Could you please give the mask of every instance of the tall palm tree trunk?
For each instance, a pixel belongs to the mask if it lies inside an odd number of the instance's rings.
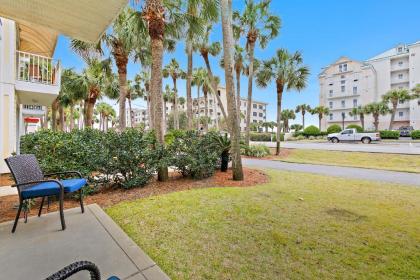
[[[398,100],[397,102],[392,102],[392,106],[391,117],[389,126],[389,130],[392,130],[395,119],[396,112],[398,104]]]
[[[44,118],[43,127],[44,129],[48,129],[48,123],[49,107],[47,106],[45,106],[45,113],[43,117]]]
[[[211,86],[212,90],[216,97],[222,112],[224,118],[227,119],[227,117],[226,112],[220,97],[218,94],[217,89],[217,85],[212,72],[209,60],[208,55],[207,53],[202,53],[202,56],[205,62],[208,74],[210,78],[211,82]],[[236,107],[236,104],[235,105]]]
[[[91,128],[93,124],[93,117],[95,102],[92,100],[90,100],[85,104],[86,108],[85,125],[85,127],[87,127]]]
[[[186,85],[187,94],[186,92],[187,98],[187,119],[188,123],[187,125],[189,130],[193,129],[193,116],[192,95],[192,81],[193,61],[193,49],[191,40],[187,40],[187,56],[188,60]]]
[[[276,141],[276,155],[280,155],[280,147],[281,129],[281,120],[282,100],[282,96],[284,88],[284,85],[278,82],[277,83],[277,122]]]
[[[256,42],[252,41],[249,44],[249,58],[250,62],[249,64],[248,85],[247,108],[246,117],[246,124],[245,139],[245,143],[248,147],[249,146],[250,138],[250,124],[251,120],[252,100],[253,76],[254,74],[253,68],[254,60],[254,53],[255,43]]]
[[[227,105],[229,112],[228,122],[230,127],[231,137],[231,148],[232,162],[233,180],[243,180],[244,176],[243,173],[240,149],[240,126],[238,120],[238,114],[235,93],[233,77],[233,56],[232,51],[234,47],[233,44],[232,15],[232,5],[231,0],[221,0],[221,13],[222,23],[223,43],[225,67],[226,94],[227,96]]]
[[[203,90],[205,106],[205,116],[204,129],[207,134],[208,131],[208,95],[207,90]]]
[[[319,130],[321,130],[321,124],[322,118],[322,114],[320,114],[318,115],[319,121]]]
[[[74,113],[74,106],[72,103],[70,106],[70,131],[72,131],[73,130],[75,126]]]
[[[117,64],[118,65],[119,85],[120,96],[119,97],[119,126],[120,130],[124,130],[126,127],[126,108],[127,88],[127,64],[123,65]]]
[[[240,122],[240,114],[241,110],[240,109],[241,103],[240,88],[241,70],[238,66],[236,69],[236,91],[237,105],[237,109],[239,113],[238,116]]]
[[[178,130],[179,128],[179,122],[178,105],[178,99],[177,86],[176,79],[173,79],[174,89],[174,123],[174,129]]]
[[[130,126],[132,129],[134,126],[134,115],[132,109],[132,105],[131,94],[129,94],[128,97],[129,110]]]
[[[305,111],[302,111],[302,127],[304,130],[305,126]]]
[[[360,120],[363,131],[365,130],[364,118],[364,114],[360,114]]]
[[[376,133],[378,131],[379,123],[379,114],[375,114],[373,115],[374,121],[374,125]]]
[[[200,115],[200,87],[201,86],[197,85],[197,112],[198,116],[197,123],[197,130],[200,131],[201,122]]]
[[[52,106],[51,123],[51,127],[53,131],[57,131],[57,115],[58,105],[58,101],[56,98],[53,102],[51,108]]]
[[[65,121],[64,110],[63,106],[59,105],[59,109],[58,107],[59,113],[59,127],[60,131],[65,131]]]
[[[163,104],[163,113],[164,117],[163,118],[164,125],[164,129],[166,132],[167,120],[167,103],[164,99]]]

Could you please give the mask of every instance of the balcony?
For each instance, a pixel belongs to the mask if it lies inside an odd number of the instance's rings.
[[[21,51],[16,51],[16,91],[19,97],[20,103],[31,105],[50,105],[59,93],[60,88],[61,70],[60,62],[51,58]]]

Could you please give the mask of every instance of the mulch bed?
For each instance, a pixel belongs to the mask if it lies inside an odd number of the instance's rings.
[[[213,177],[201,180],[196,180],[184,178],[177,173],[170,173],[170,179],[166,182],[158,182],[155,178],[143,188],[136,188],[128,190],[124,190],[120,188],[113,188],[105,189],[93,195],[86,197],[84,200],[85,205],[96,203],[102,207],[108,207],[120,202],[127,201],[184,190],[196,189],[212,187],[248,187],[269,182],[269,177],[263,172],[259,170],[244,168],[244,176],[245,180],[241,181],[232,181],[232,172],[230,169],[225,173],[218,171]],[[18,195],[0,197],[0,222],[8,221],[14,219],[16,214],[16,207],[18,203]],[[66,209],[72,208],[80,206],[77,200],[67,199],[64,204]],[[40,199],[37,199],[28,216],[36,216],[39,208]],[[55,202],[50,205],[49,212],[58,211],[58,206]],[[47,212],[45,203],[43,213]]]

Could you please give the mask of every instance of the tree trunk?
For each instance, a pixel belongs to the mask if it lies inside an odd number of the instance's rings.
[[[218,94],[217,89],[217,85],[212,72],[209,61],[208,54],[202,54],[202,56],[205,62],[208,74],[210,78],[211,82],[211,89],[213,93],[216,97],[222,112],[224,118],[227,119],[227,117],[226,112],[220,97]],[[236,104],[235,105],[236,107]]]
[[[282,97],[283,92],[284,88],[284,85],[278,82],[277,83],[277,123],[276,142],[276,155],[280,155],[280,147],[281,129],[281,123]]]
[[[233,180],[244,180],[242,165],[240,147],[240,126],[238,120],[238,114],[235,93],[233,77],[233,57],[232,50],[234,49],[233,42],[232,17],[232,5],[231,0],[221,0],[221,10],[222,24],[223,42],[225,69],[226,93],[227,97],[227,106],[229,111],[228,122],[230,124],[231,140],[232,169],[233,171]]]
[[[321,126],[322,114],[320,114],[318,115],[319,119],[319,130],[321,130]]]
[[[64,125],[65,121],[64,110],[63,106],[59,105],[58,110],[59,108],[59,127],[60,131],[65,131],[65,123]]]
[[[365,130],[364,121],[364,114],[360,114],[360,118],[361,124],[363,131]]]
[[[83,129],[84,127],[84,102],[82,101],[80,102],[79,113],[79,120],[78,118],[79,125],[79,129]]]
[[[132,94],[128,95],[129,112],[130,123],[130,127],[133,128],[134,126],[134,117],[132,109],[131,95]]]
[[[197,130],[200,131],[200,126],[201,122],[200,117],[200,87],[201,86],[197,85],[197,106],[198,104],[197,109],[198,116],[197,125]]]
[[[173,79],[174,89],[174,103],[173,101],[174,107],[173,115],[174,119],[174,129],[178,130],[179,128],[179,122],[178,105],[178,99],[177,88],[176,79]]]
[[[379,115],[374,115],[373,118],[374,116],[374,121],[375,131],[378,132],[379,122]]]
[[[45,106],[45,113],[43,117],[44,118],[43,127],[44,129],[48,129],[48,123],[49,107],[47,106]]]
[[[249,146],[250,138],[250,124],[251,120],[252,100],[253,76],[254,74],[253,68],[254,58],[254,54],[255,42],[251,41],[249,44],[249,63],[248,84],[248,90],[247,103],[246,122],[245,139],[245,143],[248,147]]]
[[[193,116],[192,95],[192,87],[191,89],[192,81],[193,61],[193,51],[192,44],[191,40],[187,40],[187,52],[188,62],[187,75],[186,86],[187,94],[186,92],[187,98],[187,112],[188,126],[188,130],[192,130],[193,128]]]
[[[154,28],[162,28],[161,32],[163,33],[163,27],[159,25],[162,24],[164,27],[164,22],[160,22],[157,18],[154,23],[150,27],[149,23],[149,30],[151,37],[151,49],[152,63],[151,84],[150,88],[151,96],[154,96],[155,106],[151,108],[155,111],[155,118],[154,123],[156,135],[158,142],[162,145],[164,145],[164,134],[163,111],[162,105],[163,101],[162,94],[162,71],[163,49],[163,34],[158,35],[154,33]],[[164,181],[168,180],[168,168],[165,166],[161,166],[158,171],[158,181]]]
[[[302,111],[302,126],[304,130],[305,127],[305,111]]]
[[[208,95],[207,90],[203,90],[205,106],[205,115],[204,130],[207,134],[208,131]]]
[[[75,126],[74,113],[74,106],[72,103],[70,106],[70,131],[72,131],[73,130]]]
[[[85,103],[86,109],[85,126],[86,127],[92,128],[93,122],[93,117],[95,102],[93,100],[89,100],[89,101]]]
[[[240,111],[241,103],[240,88],[241,70],[239,67],[236,70],[236,84],[237,82],[236,88],[237,92],[236,93],[237,102],[237,106],[239,121],[240,123],[240,117],[241,109]]]
[[[126,127],[126,108],[127,88],[127,75],[126,64],[125,67],[122,67],[118,69],[119,81],[119,89],[120,93],[119,100],[119,129],[123,131]]]
[[[163,116],[164,127],[164,131],[166,131],[167,121],[167,103],[164,99],[163,101],[163,114],[164,118]]]
[[[58,105],[58,101],[56,98],[53,102],[51,108],[52,106],[51,123],[51,127],[53,131],[57,131],[57,115]]]
[[[389,126],[389,130],[392,130],[393,124],[394,124],[395,116],[398,104],[398,100],[397,102],[393,102],[392,105],[393,106],[391,114],[391,118]]]

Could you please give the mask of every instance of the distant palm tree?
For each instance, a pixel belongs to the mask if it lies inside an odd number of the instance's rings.
[[[321,122],[324,116],[330,113],[329,108],[328,108],[324,106],[318,106],[314,108],[309,112],[313,115],[318,115],[319,123],[319,128],[321,131]]]
[[[164,112],[164,117],[165,129],[166,131],[167,123],[167,103],[171,103],[173,107],[175,96],[175,92],[167,85],[165,86],[165,91],[163,92]]]
[[[259,41],[261,48],[265,48],[269,40],[275,38],[278,34],[281,24],[280,18],[269,11],[271,0],[264,0],[256,3],[252,0],[245,0],[245,9],[242,14],[236,11],[232,14],[237,23],[237,30],[236,35],[244,34],[246,37],[246,46],[249,62],[247,110],[246,123],[245,144],[249,146],[250,137],[249,133],[251,117],[252,95],[254,72],[254,53],[256,42]]]
[[[281,114],[282,114],[281,117],[283,121],[283,129],[285,133],[288,132],[289,132],[289,120],[292,119],[294,120],[296,117],[295,112],[293,110],[285,109],[287,110],[283,110]]]
[[[352,109],[352,111],[348,114],[351,116],[359,116],[361,124],[362,129],[364,130],[365,126],[364,122],[364,118],[366,111],[364,107],[360,106],[357,107]]]
[[[289,127],[295,131],[301,131],[303,128],[303,126],[299,124],[294,124]]]
[[[174,112],[173,110],[174,118],[174,127],[175,129],[179,129],[179,120],[178,107],[177,86],[177,80],[180,79],[184,79],[186,78],[186,74],[180,67],[178,62],[173,58],[168,65],[165,66],[163,70],[163,77],[168,78],[166,77],[171,77],[171,78],[173,82],[174,102]]]
[[[284,90],[292,90],[294,89],[299,91],[303,90],[306,86],[309,73],[309,69],[305,66],[302,65],[303,61],[302,56],[300,52],[295,52],[293,55],[284,49],[279,49],[273,58],[264,62],[261,68],[257,74],[257,85],[260,87],[266,87],[270,81],[275,81],[277,92],[277,121],[276,154],[280,155],[280,136],[282,100]]]
[[[207,71],[203,68],[197,68],[199,69],[194,69],[192,79],[192,85],[196,86],[197,88],[197,108],[198,120],[199,120],[201,116],[200,115],[201,111],[200,106],[201,101],[200,100],[200,90],[203,85],[204,81],[205,80],[207,75]],[[200,130],[200,121],[197,121],[197,129]]]
[[[381,115],[385,115],[389,113],[390,111],[389,107],[383,102],[378,102],[376,103],[372,103],[368,104],[365,106],[366,114],[372,114],[374,121],[373,123],[375,127],[375,131],[378,131],[379,129],[379,118]]]
[[[398,104],[401,102],[409,101],[410,100],[416,98],[416,95],[412,95],[409,90],[405,89],[395,89],[388,91],[384,96],[383,94],[382,99],[384,103],[391,103],[392,108],[391,109],[391,118],[389,126],[389,130],[391,130],[395,121],[395,117],[397,109]]]
[[[305,104],[300,104],[302,105],[298,105],[295,110],[296,113],[301,113],[302,115],[302,127],[305,128],[305,116],[306,112],[310,112],[311,108],[309,105]]]
[[[108,124],[111,119],[116,116],[115,110],[114,110],[112,106],[104,102],[101,102],[96,105],[96,110],[99,115],[99,129],[103,131],[107,131],[108,129]]]

